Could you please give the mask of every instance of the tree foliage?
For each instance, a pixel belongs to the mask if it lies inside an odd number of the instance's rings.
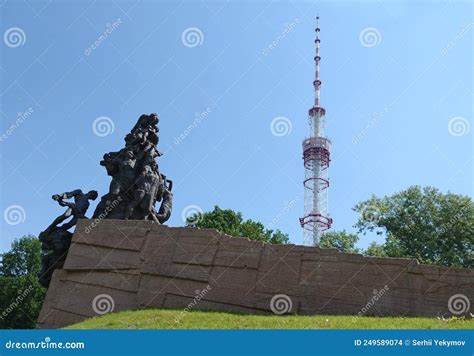
[[[252,219],[244,220],[240,212],[236,212],[230,209],[222,209],[215,205],[214,210],[200,214],[195,213],[187,219],[187,225],[202,228],[212,228],[232,236],[241,237],[246,237],[252,240],[268,242],[274,244],[284,244],[288,243],[289,239],[288,235],[277,229],[277,230],[266,229],[262,223],[253,221]]]
[[[341,231],[334,231],[326,232],[322,234],[320,240],[319,247],[324,248],[335,248],[342,252],[355,253],[359,253],[360,251],[355,245],[359,238],[356,234],[346,232],[345,230]]]
[[[41,244],[37,237],[31,235],[27,235],[19,239],[14,240],[11,246],[11,250],[1,255],[2,259],[0,263],[0,275],[5,276],[13,276],[36,275],[40,272],[41,266]]]
[[[41,268],[41,244],[35,236],[28,235],[16,240],[12,243],[11,250],[1,255],[0,272],[0,289],[3,291],[0,294],[0,328],[20,328],[25,329],[30,328],[34,328],[45,296],[45,289],[39,285],[37,276]]]
[[[368,256],[379,257],[387,257],[387,255],[384,248],[385,248],[385,245],[383,244],[378,244],[374,241],[369,244],[368,248],[364,251],[364,255]]]
[[[371,253],[381,253],[391,257],[413,257],[424,263],[434,264],[446,266],[474,267],[474,201],[469,197],[451,193],[443,194],[437,188],[413,186],[401,192],[381,198],[373,196],[369,199],[356,205],[353,209],[361,214],[356,226],[363,234],[374,231],[378,234],[386,234],[386,242],[382,247],[373,244],[370,249]]]

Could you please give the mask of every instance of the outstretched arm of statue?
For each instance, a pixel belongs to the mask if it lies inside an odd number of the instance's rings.
[[[84,194],[83,193],[81,189],[77,189],[70,192],[66,192],[61,195],[63,199],[66,199],[74,197],[78,195]]]

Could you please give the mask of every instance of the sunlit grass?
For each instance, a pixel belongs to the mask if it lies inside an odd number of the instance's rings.
[[[309,316],[289,315],[284,316],[272,315],[254,315],[206,311],[195,311],[185,312],[181,309],[147,309],[143,310],[126,311],[109,314],[88,319],[80,323],[67,327],[67,329],[474,329],[474,319],[456,318],[445,319],[433,318],[376,317],[365,317],[322,315]]]

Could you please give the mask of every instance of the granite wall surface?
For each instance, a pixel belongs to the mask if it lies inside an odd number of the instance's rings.
[[[175,228],[158,225],[150,221],[103,220],[98,223],[85,219],[78,222],[63,270],[55,270],[38,322],[40,328],[58,328],[107,312],[149,307],[187,309],[204,309],[253,313],[273,313],[378,315],[413,316],[445,316],[470,313],[464,306],[466,297],[474,296],[474,270],[422,265],[411,259],[365,257],[358,254],[341,253],[336,250],[294,245],[273,245],[225,235],[211,229]],[[175,323],[183,314],[178,311]]]

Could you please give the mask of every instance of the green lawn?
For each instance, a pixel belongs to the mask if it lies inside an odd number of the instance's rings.
[[[287,316],[267,315],[253,315],[205,311],[194,311],[186,312],[182,310],[166,309],[144,309],[146,310],[125,311],[92,318],[80,323],[67,327],[67,329],[474,329],[474,319],[453,318],[445,320],[434,318],[371,317],[336,316],[330,315],[304,316],[291,315]]]

